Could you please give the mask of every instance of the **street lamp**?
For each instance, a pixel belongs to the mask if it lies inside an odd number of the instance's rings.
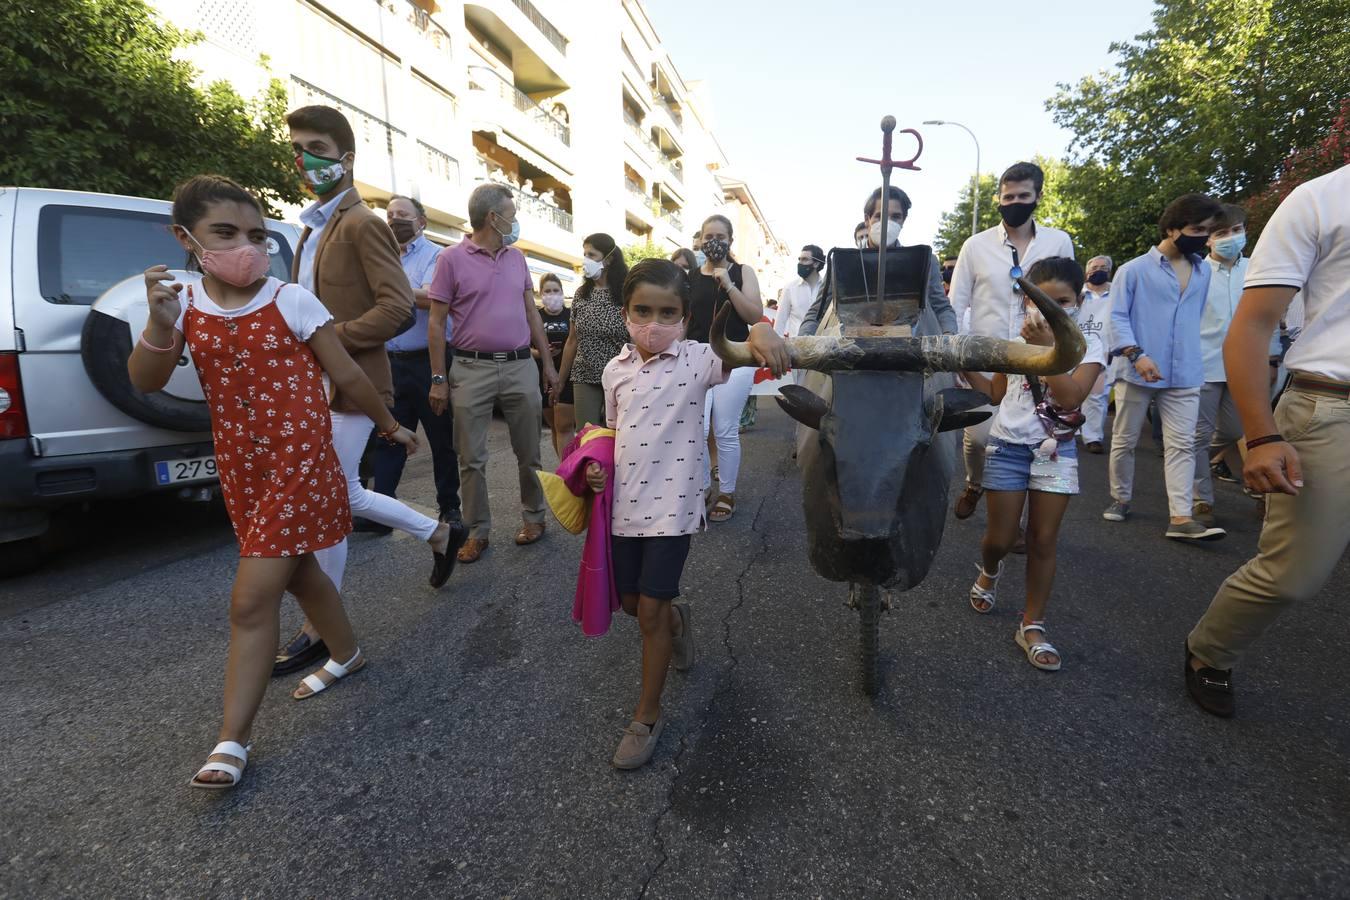
[[[976,152],[976,164],[972,192],[972,237],[976,234],[978,219],[978,192],[980,169],[980,151],[978,140],[973,132],[966,126],[958,122],[943,120],[925,120],[923,125],[952,125],[963,129],[970,135],[975,144]]]

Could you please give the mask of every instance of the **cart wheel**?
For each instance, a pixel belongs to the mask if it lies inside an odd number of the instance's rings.
[[[879,685],[878,656],[879,648],[879,622],[881,610],[881,591],[874,585],[856,585],[851,585],[851,592],[856,601],[860,617],[861,640],[860,645],[861,653],[860,657],[863,690],[866,695],[873,696],[877,693]]]

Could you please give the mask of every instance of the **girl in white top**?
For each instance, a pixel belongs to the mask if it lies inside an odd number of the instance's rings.
[[[985,391],[998,406],[989,434],[982,485],[988,496],[988,514],[979,575],[970,592],[971,607],[980,614],[991,612],[1005,559],[1017,539],[1024,504],[1029,503],[1026,533],[1027,548],[1026,607],[1014,638],[1034,667],[1049,671],[1060,669],[1061,654],[1046,640],[1044,614],[1055,572],[1057,537],[1070,497],[1078,492],[1077,455],[1074,437],[1083,420],[1079,408],[1089,395],[1106,362],[1103,344],[1095,334],[1084,334],[1088,349],[1079,365],[1069,373],[1040,379],[1017,375],[965,373],[974,388]],[[1076,318],[1084,279],[1082,268],[1072,259],[1057,256],[1036,262],[1026,278]],[[1028,298],[1020,336],[1030,344],[1053,345],[1052,331]]]

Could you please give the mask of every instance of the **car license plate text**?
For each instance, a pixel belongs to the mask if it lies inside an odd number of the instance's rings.
[[[161,461],[155,463],[157,481],[160,485],[213,479],[217,477],[217,468],[215,456],[208,456],[189,459]]]

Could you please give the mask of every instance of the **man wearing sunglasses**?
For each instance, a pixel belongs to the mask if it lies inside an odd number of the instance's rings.
[[[998,195],[1001,223],[964,241],[950,281],[949,299],[963,332],[1012,340],[1019,337],[1024,317],[1024,301],[1016,281],[1035,261],[1053,257],[1074,258],[1072,241],[1065,232],[1036,222],[1032,215],[1043,194],[1044,174],[1038,165],[1021,161],[1004,171],[999,181]],[[968,485],[956,502],[955,515],[960,520],[973,515],[983,491],[984,450],[991,419],[966,429],[963,443]]]

